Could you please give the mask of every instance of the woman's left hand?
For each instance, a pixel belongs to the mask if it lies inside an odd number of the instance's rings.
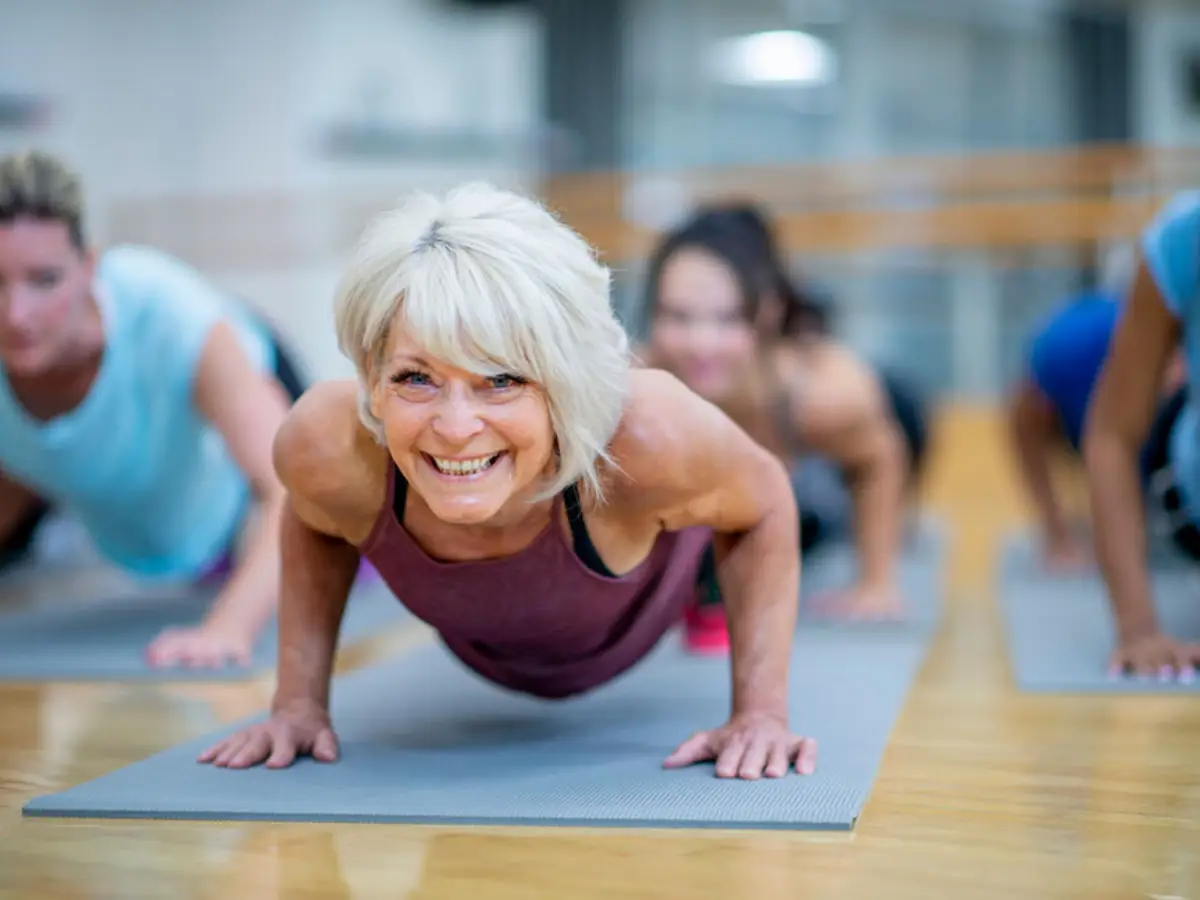
[[[858,583],[847,588],[836,590],[814,597],[811,603],[811,611],[821,618],[852,622],[899,622],[906,618],[906,606],[898,589],[892,584],[875,585],[867,583]]]
[[[195,627],[166,629],[150,645],[147,651],[147,657],[150,664],[156,667],[180,666],[194,668],[220,668],[229,663],[244,666],[250,665],[252,654],[252,641],[246,634],[233,630],[226,630],[207,625]]]
[[[664,762],[665,768],[679,768],[707,761],[716,761],[716,775],[721,778],[736,778],[752,780],[762,777],[776,778],[785,776],[793,766],[800,775],[812,774],[815,769],[817,748],[815,739],[793,735],[782,718],[760,713],[734,715],[722,728],[698,732],[682,743]]]

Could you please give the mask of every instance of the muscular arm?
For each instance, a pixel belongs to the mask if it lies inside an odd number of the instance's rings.
[[[256,636],[274,611],[279,594],[281,512],[284,506],[284,492],[272,463],[272,444],[288,410],[287,397],[272,377],[257,370],[248,359],[233,328],[223,321],[214,327],[202,351],[194,386],[194,399],[199,410],[222,435],[232,455],[251,486],[257,502],[258,520],[247,542],[245,554],[207,616],[207,626]]]
[[[1115,614],[1120,639],[1124,644],[1159,631],[1151,595],[1144,519],[1145,514],[1137,467],[1138,456],[1155,414],[1160,388],[1179,338],[1179,325],[1166,307],[1144,263],[1139,268],[1124,316],[1116,331],[1092,401],[1084,439],[1084,454],[1095,522],[1096,550]]]
[[[855,537],[861,564],[860,585],[872,589],[883,589],[891,584],[901,541],[907,464],[906,446],[898,425],[894,422],[878,382],[866,368],[848,356],[839,354],[822,374],[822,391],[810,391],[806,402],[795,405],[803,410],[797,429],[811,448],[839,466],[847,475],[853,502]]]
[[[274,445],[274,463],[288,495],[281,516],[282,577],[279,619],[280,648],[277,689],[272,707],[276,712],[316,708],[328,714],[330,680],[340,625],[361,558],[356,544],[363,536],[346,523],[372,521],[371,497],[378,499],[361,451],[365,443],[356,419],[352,385],[324,384],[316,386],[297,403],[279,432]]]
[[[786,722],[788,671],[799,597],[800,569],[797,511],[788,476],[780,461],[752,440],[717,409],[686,389],[676,378],[660,372],[640,373],[626,427],[614,444],[614,454],[627,480],[624,492],[638,509],[648,509],[669,530],[705,525],[715,530],[720,579],[729,621],[733,678],[732,715],[763,713]]]

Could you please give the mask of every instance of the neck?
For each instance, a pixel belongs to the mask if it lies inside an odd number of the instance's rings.
[[[69,358],[76,364],[92,362],[98,356],[102,354],[106,341],[104,322],[99,302],[91,290],[84,301],[84,313],[69,343],[70,349]]]
[[[59,359],[47,374],[70,376],[77,374],[80,370],[94,367],[102,356],[106,342],[104,323],[98,302],[93,293],[89,293],[84,302],[79,321],[64,344],[64,350]]]
[[[78,321],[64,339],[56,359],[48,366],[35,374],[23,375],[6,371],[7,378],[13,385],[25,385],[32,389],[36,387],[39,393],[46,391],[55,392],[57,384],[68,392],[74,392],[78,379],[85,376],[90,379],[96,372],[106,344],[106,337],[103,318],[96,300],[90,292],[82,305]]]
[[[495,516],[486,522],[474,524],[459,524],[436,519],[423,502],[417,500],[423,508],[419,512],[410,508],[406,528],[425,549],[439,559],[463,561],[503,557],[524,551],[541,534],[551,520],[555,506],[552,498],[535,503],[521,500],[512,500]]]

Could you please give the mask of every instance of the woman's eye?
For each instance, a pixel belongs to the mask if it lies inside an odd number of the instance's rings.
[[[396,384],[408,386],[424,386],[430,383],[428,375],[424,373],[416,371],[403,371],[393,376],[391,380]]]
[[[500,374],[502,375],[491,376],[489,380],[493,388],[500,390],[511,388],[519,385],[524,382],[515,376],[507,374]]]

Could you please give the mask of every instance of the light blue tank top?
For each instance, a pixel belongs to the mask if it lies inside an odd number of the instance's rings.
[[[197,576],[234,542],[249,501],[249,486],[219,434],[196,410],[192,397],[194,376],[203,346],[215,323],[233,321],[253,364],[266,372],[274,365],[274,345],[263,328],[241,307],[185,264],[151,248],[120,245],[104,254],[98,264],[94,294],[102,312],[107,344],[96,380],[81,405],[45,423],[32,419],[14,397],[0,368],[0,470],[78,518],[100,551],[112,563],[140,577],[173,579]]]
[[[1142,250],[1148,267],[1168,308],[1182,322],[1183,344],[1188,372],[1188,403],[1177,418],[1170,437],[1169,452],[1173,471],[1186,501],[1189,517],[1200,525],[1200,455],[1197,444],[1200,433],[1200,414],[1196,405],[1200,402],[1200,190],[1177,194],[1162,210],[1143,235]]]

